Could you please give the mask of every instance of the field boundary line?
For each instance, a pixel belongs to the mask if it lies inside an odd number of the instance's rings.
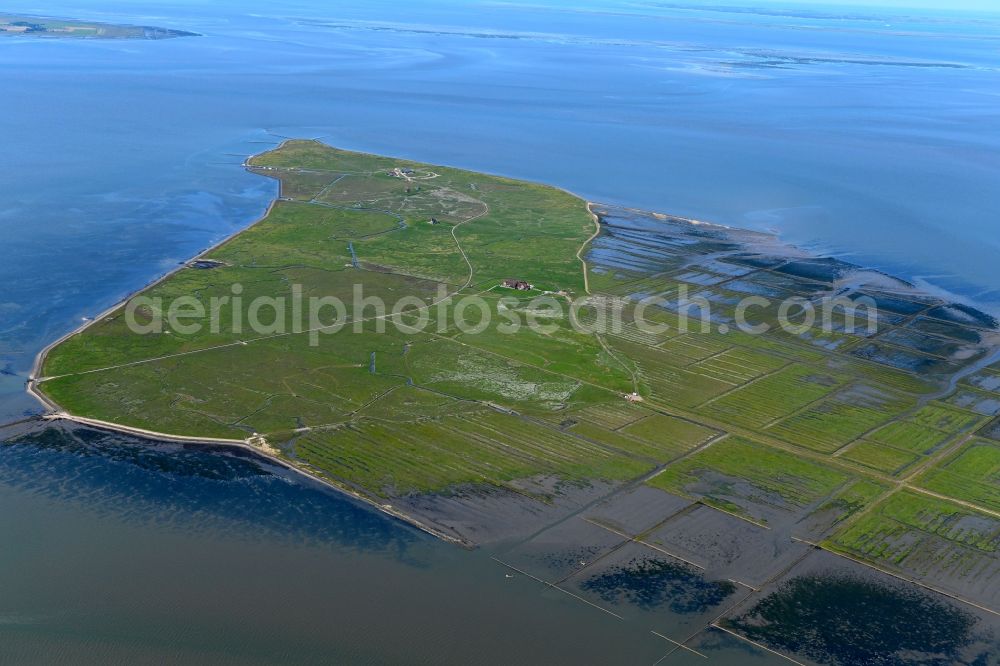
[[[870,562],[835,549],[799,537],[791,536],[792,540],[806,544],[823,551],[873,569],[907,583],[912,584],[984,611],[996,616],[1000,617],[1000,612],[958,595],[922,582],[903,573],[897,573]]]

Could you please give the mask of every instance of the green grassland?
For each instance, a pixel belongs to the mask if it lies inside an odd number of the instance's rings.
[[[916,482],[921,486],[939,493],[971,502],[984,507],[1000,512],[1000,444],[988,440],[973,439],[947,458],[939,465],[922,475]]]
[[[189,36],[193,34],[181,31],[141,26],[122,25],[57,19],[53,18],[0,14],[0,36],[24,36],[50,38],[89,39],[162,39],[183,36]]]
[[[901,491],[891,495],[857,520],[837,532],[828,543],[831,548],[849,553],[876,564],[923,576],[936,570],[948,571],[950,576],[960,577],[964,573],[996,569],[997,532],[1000,527],[1000,519],[941,499],[909,491]]]
[[[988,419],[971,406],[949,400],[946,368],[963,367],[961,360],[931,361],[900,345],[918,339],[904,316],[883,316],[875,332],[855,333],[836,328],[752,335],[738,330],[680,330],[677,312],[655,307],[644,316],[668,328],[653,332],[638,326],[635,302],[621,301],[623,326],[600,335],[575,329],[566,315],[541,312],[530,300],[545,291],[558,300],[592,294],[579,319],[595,318],[600,298],[697,290],[726,322],[738,297],[750,293],[815,295],[833,287],[818,277],[781,272],[781,259],[746,260],[737,247],[675,225],[682,243],[667,243],[654,271],[613,265],[616,238],[605,232],[590,242],[596,223],[585,201],[555,188],[494,176],[335,149],[313,141],[292,141],[248,161],[248,170],[279,182],[280,196],[264,219],[198,258],[212,267],[185,267],[140,294],[150,300],[135,311],[139,323],[154,322],[156,303],[189,296],[207,307],[215,299],[241,297],[241,305],[221,309],[214,326],[193,332],[179,327],[141,335],[131,331],[121,307],[47,352],[37,388],[69,414],[170,434],[243,440],[260,433],[283,459],[373,500],[478,487],[525,492],[522,480],[553,479],[566,484],[642,482],[758,521],[767,519],[760,506],[798,516],[827,511],[836,517],[835,547],[874,557],[871,544],[901,520],[898,503],[927,500],[906,490],[911,483],[987,510],[997,510],[997,448],[985,440],[961,443]],[[452,319],[436,323],[440,298],[478,294],[494,316],[542,319],[545,329],[463,331]],[[347,326],[335,333],[324,319],[299,327],[292,307],[257,312],[271,329],[251,331],[249,304],[256,299],[303,299],[336,296],[344,302]],[[405,297],[411,304],[398,321],[411,325],[427,314],[434,324],[420,331],[392,326],[373,306],[353,301],[356,285],[391,304]],[[957,335],[944,351],[968,344],[963,328],[923,314],[920,335]],[[994,370],[979,370],[961,388],[986,393],[995,387]],[[536,289],[523,293],[498,287],[505,277],[529,281]],[[755,313],[758,321],[774,324],[778,313],[770,306]],[[866,511],[876,499],[902,486],[883,507]],[[460,319],[477,324],[483,314],[470,309]],[[866,348],[874,338],[881,347],[876,359]],[[624,400],[634,390],[642,402]]]
[[[729,437],[672,466],[651,480],[649,484],[681,495],[696,497],[708,504],[740,514],[749,513],[746,501],[758,501],[794,510],[803,509],[830,496],[853,478],[850,474],[812,461],[741,438]]]

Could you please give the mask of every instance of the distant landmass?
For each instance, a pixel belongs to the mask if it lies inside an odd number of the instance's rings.
[[[52,38],[91,39],[166,39],[178,37],[197,36],[197,33],[147,26],[121,25],[50,18],[0,14],[0,36],[26,36]]]

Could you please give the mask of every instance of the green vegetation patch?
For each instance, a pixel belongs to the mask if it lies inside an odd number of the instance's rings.
[[[843,522],[857,513],[866,509],[880,496],[889,490],[890,486],[881,482],[866,478],[860,478],[846,485],[825,501],[813,512],[807,521],[817,533],[824,533],[833,526]]]
[[[492,354],[462,348],[454,343],[443,341],[438,343],[413,348],[407,361],[413,379],[419,383],[437,390],[470,398],[532,409],[546,408],[553,409],[569,402],[580,385],[579,381],[557,375]]]
[[[678,444],[685,449],[690,449],[703,443],[718,433],[702,425],[681,419],[661,414],[654,414],[624,427],[620,431],[635,437],[667,446]]]
[[[952,575],[969,574],[988,561],[995,563],[1000,521],[988,515],[945,500],[904,489],[891,495],[873,510],[835,534],[829,542],[830,547],[850,552],[876,564],[888,565],[924,575],[932,571],[952,570]]]
[[[531,476],[550,475],[575,484],[595,480],[622,481],[636,477],[651,469],[653,465],[591,441],[511,415],[488,411],[406,424],[364,421],[333,430],[308,433],[297,441],[293,455],[334,481],[344,482],[387,498],[417,492],[442,492],[460,485],[495,485]]]
[[[687,334],[669,340],[661,344],[659,348],[670,356],[679,365],[688,365],[711,357],[715,357],[729,349],[730,344],[707,335],[695,334]],[[725,381],[732,381],[727,378],[721,378]]]
[[[166,39],[185,36],[195,36],[195,33],[145,26],[122,25],[39,17],[0,14],[0,37],[8,37],[22,36],[44,38],[75,39]]]
[[[871,429],[885,422],[912,403],[897,395],[875,389],[865,384],[847,388],[795,415],[767,428],[767,432],[804,447],[825,453],[832,453]]]
[[[743,384],[766,374],[777,370],[787,363],[784,360],[768,354],[738,347],[730,347],[724,351],[701,361],[691,367],[698,372],[723,381],[732,382],[736,384]]]
[[[547,312],[531,299],[545,292],[559,304],[593,291],[582,317],[591,322],[608,295],[675,294],[683,279],[727,314],[741,293],[818,293],[822,283],[717,259],[736,245],[703,235],[683,242],[686,227],[666,219],[660,272],[601,268],[588,256],[593,281],[585,285],[581,258],[596,226],[584,201],[558,189],[501,177],[330,148],[314,141],[292,141],[248,161],[251,172],[280,181],[281,196],[265,218],[146,290],[131,312],[139,326],[152,326],[160,309],[184,296],[209,312],[198,331],[175,325],[141,334],[130,329],[123,307],[57,345],[46,357],[39,388],[69,413],[170,434],[245,439],[259,432],[282,455],[342,485],[377,498],[486,485],[525,489],[519,480],[546,478],[574,484],[633,481],[667,465],[649,484],[746,515],[773,515],[772,509],[802,513],[826,506],[837,521],[885,491],[878,483],[859,480],[864,470],[893,475],[986,420],[981,415],[938,401],[915,410],[915,396],[940,389],[940,382],[854,357],[860,339],[844,333],[796,335],[681,331],[678,313],[653,306],[644,314],[668,329],[648,332],[635,323],[637,305],[621,303],[623,327],[607,334],[576,330],[564,312]],[[929,489],[994,507],[993,449],[971,446],[921,479]],[[495,322],[522,324],[515,334],[492,327],[473,334],[432,306],[439,298],[477,295]],[[295,319],[294,298],[337,297],[344,303],[348,326],[340,332],[303,330]],[[411,306],[401,320],[409,325],[430,314],[425,330],[398,330],[375,305],[354,302],[356,293],[393,305],[405,297]],[[991,397],[988,372],[964,388]],[[463,312],[460,323],[471,326],[483,316],[476,306]],[[535,285],[526,292],[500,285],[508,277]],[[822,456],[842,452],[849,465],[825,465]],[[257,328],[249,326],[254,304],[276,302],[256,311]],[[789,453],[779,439],[811,451]],[[211,303],[228,298],[212,320]],[[604,234],[593,243],[614,243],[614,234]],[[701,447],[727,430],[737,433]]]
[[[844,453],[843,458],[857,463],[883,473],[891,475],[897,475],[916,463],[920,459],[918,455],[873,442],[862,441]]]
[[[994,511],[1000,512],[1000,447],[997,443],[981,439],[973,439],[956,452],[923,474],[918,481],[919,485],[933,491],[973,503]]]
[[[982,420],[981,416],[938,403],[932,403],[920,409],[912,416],[907,419],[919,425],[950,433],[956,433],[972,429],[978,423]]]
[[[978,432],[980,436],[989,438],[994,441],[1000,441],[1000,417],[991,421]]]
[[[1000,373],[993,369],[987,368],[972,374],[964,378],[961,383],[973,386],[981,390],[1000,394]]]
[[[960,387],[944,400],[945,403],[986,416],[994,416],[1000,413],[1000,394],[980,390],[967,387]]]
[[[829,394],[843,383],[843,379],[834,374],[818,372],[812,368],[800,365],[793,365],[708,403],[704,409],[708,414],[725,421],[749,427],[763,427]]]
[[[950,433],[913,421],[902,420],[890,423],[867,435],[865,439],[900,450],[920,455],[926,455],[937,449],[951,437]]]
[[[818,501],[831,494],[851,478],[847,473],[810,461],[799,458],[790,453],[737,437],[729,437],[669,467],[650,481],[650,485],[689,497],[695,497],[727,509],[750,502],[762,502],[792,510],[803,508]]]
[[[650,415],[649,411],[633,403],[620,400],[614,403],[596,404],[574,412],[573,417],[581,418],[611,430],[616,430]]]
[[[566,431],[602,444],[661,463],[669,462],[688,452],[718,433],[701,425],[663,415],[653,414],[616,431],[582,420],[569,426]]]
[[[565,432],[584,438],[592,442],[617,449],[623,452],[642,457],[661,464],[668,462],[687,452],[690,448],[690,444],[682,440],[677,439],[650,441],[626,435],[619,431],[610,431],[585,421],[581,421],[567,428]]]
[[[694,407],[712,398],[733,389],[735,384],[679,367],[677,358],[661,350],[619,339],[609,339],[608,345],[634,364],[643,394],[654,404]]]

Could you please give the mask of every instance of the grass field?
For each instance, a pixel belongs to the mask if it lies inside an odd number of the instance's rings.
[[[134,309],[137,323],[152,324],[162,303],[185,296],[208,308],[214,299],[231,299],[209,327],[134,333],[122,307],[57,345],[46,355],[37,388],[70,414],[171,434],[246,439],[258,433],[288,461],[373,500],[478,487],[524,493],[524,479],[574,485],[640,482],[760,521],[773,510],[799,516],[820,513],[838,531],[829,544],[874,560],[900,557],[884,535],[927,529],[926,512],[977,510],[910,492],[910,484],[986,510],[997,510],[998,447],[985,438],[960,444],[988,420],[989,401],[1000,386],[996,369],[977,369],[959,387],[974,399],[947,392],[949,372],[984,357],[977,332],[935,317],[941,304],[933,298],[889,298],[874,331],[853,331],[839,315],[830,331],[808,326],[792,332],[776,328],[777,307],[756,310],[753,321],[773,328],[755,335],[732,326],[739,298],[748,294],[819,296],[834,289],[840,264],[753,254],[733,232],[659,216],[651,224],[639,214],[598,208],[604,231],[588,244],[596,223],[584,201],[558,189],[494,176],[330,148],[314,141],[292,141],[248,161],[250,171],[280,181],[280,198],[262,220],[140,294],[150,301]],[[342,299],[347,327],[332,333],[323,319],[297,327],[295,307],[251,309],[254,302],[331,297]],[[658,330],[640,326],[638,297],[684,290],[711,305],[704,328],[681,329],[680,306],[654,305],[643,314]],[[474,308],[439,323],[439,300],[477,294],[495,320],[542,321],[541,329],[463,331],[483,318]],[[545,293],[557,304],[589,293],[580,321],[594,321],[602,307],[617,307],[623,324],[605,333],[577,330],[565,313],[549,311],[531,299]],[[410,303],[398,320],[411,326],[426,315],[433,324],[421,330],[386,325],[389,314],[353,297],[359,285],[366,296]],[[526,293],[500,287],[506,277],[534,284]],[[892,489],[899,490],[873,511],[865,507]],[[943,356],[932,363],[919,356],[931,348]],[[936,538],[966,541],[958,533],[936,534]]]
[[[683,495],[695,496],[710,504],[741,514],[748,513],[748,503],[763,502],[780,507],[800,509],[827,497],[852,478],[848,474],[821,464],[801,459],[790,453],[773,449],[745,439],[730,437],[674,465],[650,481],[650,485]]]

